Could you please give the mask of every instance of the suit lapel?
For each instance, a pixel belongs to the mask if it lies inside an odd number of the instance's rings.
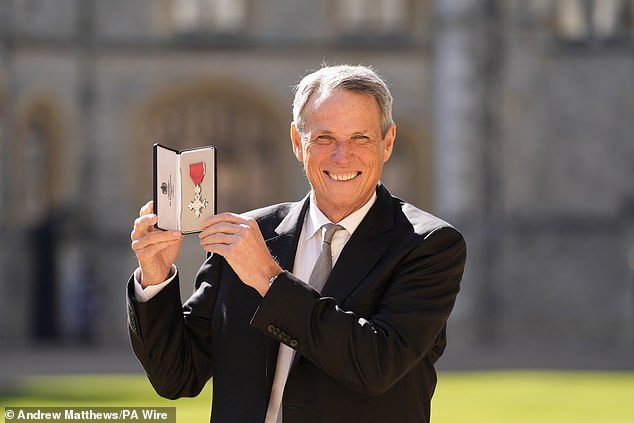
[[[292,270],[304,219],[309,203],[308,196],[302,201],[291,205],[289,212],[286,216],[275,229],[276,236],[265,241],[271,253],[283,269]]]
[[[383,185],[379,184],[377,191],[377,200],[343,249],[323,289],[322,294],[334,298],[340,305],[344,301],[369,272],[395,240],[390,238],[388,232],[394,227],[394,221],[391,195]]]

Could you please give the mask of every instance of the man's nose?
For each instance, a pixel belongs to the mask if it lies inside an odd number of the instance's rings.
[[[352,153],[350,144],[345,141],[337,141],[331,156],[331,161],[339,163],[345,163],[351,161],[352,157]]]

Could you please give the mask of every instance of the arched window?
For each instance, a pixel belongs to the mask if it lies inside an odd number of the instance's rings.
[[[66,182],[68,168],[65,163],[64,147],[66,143],[61,134],[61,120],[59,113],[51,102],[45,99],[34,99],[27,107],[19,120],[18,133],[13,145],[14,156],[9,165],[12,185],[12,214],[17,221],[29,225],[42,220],[61,200]]]
[[[49,159],[52,140],[51,141],[50,132],[43,122],[33,119],[28,122],[24,136],[23,159],[23,193],[22,208],[29,220],[40,220],[50,208],[51,181],[49,177],[51,172]]]
[[[71,160],[72,156],[71,144],[65,115],[55,99],[46,95],[37,95],[25,100],[26,106],[17,112],[14,129],[7,139],[5,146],[8,157],[5,175],[8,181],[8,188],[11,204],[6,216],[14,223],[28,225],[35,223],[54,210],[60,210],[69,204],[73,197],[75,163]]]

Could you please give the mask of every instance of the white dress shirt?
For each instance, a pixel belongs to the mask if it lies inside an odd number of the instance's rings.
[[[309,281],[312,270],[321,252],[321,239],[320,230],[322,226],[328,223],[337,223],[345,229],[336,232],[331,244],[333,266],[334,266],[343,248],[376,200],[376,194],[362,207],[339,222],[331,222],[318,208],[311,193],[309,209],[303,224],[296,253],[292,274],[303,281]],[[280,345],[273,385],[266,416],[265,423],[276,423],[281,403],[284,388],[294,355],[294,350],[284,344]],[[134,272],[135,286],[135,299],[139,302],[147,302],[173,280],[178,270],[174,265],[172,269],[173,275],[161,284],[150,286],[143,288],[140,283],[140,268]]]

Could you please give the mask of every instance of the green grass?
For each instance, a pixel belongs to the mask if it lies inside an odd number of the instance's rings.
[[[562,372],[509,371],[501,372],[441,373],[432,404],[432,422],[437,423],[471,423],[475,422],[502,423],[634,423],[634,372]]]
[[[634,423],[634,372],[563,372],[505,371],[501,372],[444,372],[439,375],[439,381],[432,405],[432,423]],[[78,376],[45,376],[24,378],[21,383],[9,392],[0,393],[0,408],[7,406],[41,407],[45,406],[74,407],[142,407],[146,406],[163,407],[177,407],[177,422],[209,422],[211,389],[209,384],[197,398],[172,401],[158,397],[143,375],[83,375]]]

